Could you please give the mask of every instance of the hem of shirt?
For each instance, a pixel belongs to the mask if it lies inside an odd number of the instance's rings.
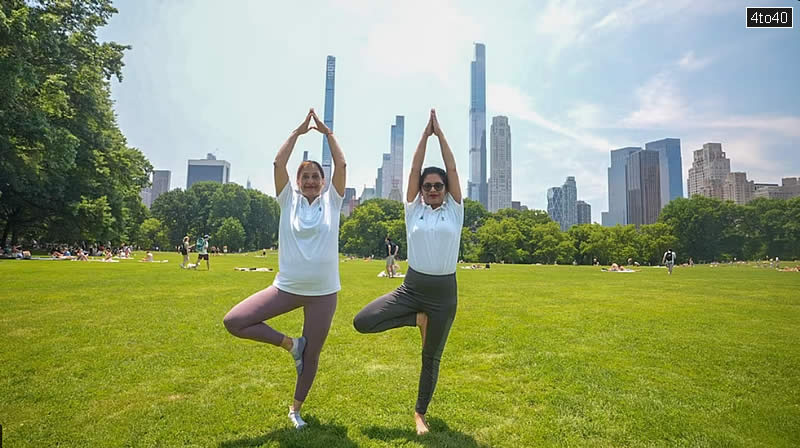
[[[307,291],[303,291],[292,288],[285,287],[285,286],[274,283],[271,285],[274,286],[281,291],[297,295],[314,297],[315,296],[323,296],[328,295],[339,292],[341,290],[341,286],[330,290],[323,290],[329,292],[316,292],[310,293]]]
[[[409,265],[409,268],[412,269],[417,272],[422,274],[434,276],[442,276],[454,274],[457,272],[457,267],[456,265],[456,269],[451,272],[443,273],[436,273],[426,272]]]

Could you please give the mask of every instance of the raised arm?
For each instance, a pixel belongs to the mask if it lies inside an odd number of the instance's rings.
[[[424,130],[414,154],[408,180],[407,193],[407,202],[413,202],[419,193],[419,179],[424,161],[427,143],[427,139],[433,134],[433,124],[430,118]]]
[[[343,197],[345,192],[346,182],[346,163],[343,152],[331,130],[324,123],[324,121],[320,120],[312,108],[311,114],[315,123],[314,128],[326,136],[330,148],[334,166],[334,170],[331,181],[338,194]]]
[[[289,180],[289,175],[287,169],[287,164],[296,143],[298,137],[308,132],[309,128],[309,124],[312,117],[313,109],[310,109],[305,119],[298,128],[294,130],[284,144],[280,148],[274,160],[274,179],[276,191],[276,197],[279,195]]]
[[[448,181],[447,189],[455,201],[460,204],[462,201],[462,194],[454,156],[441,129],[434,109],[431,109],[431,120],[433,128],[433,132],[438,138],[441,150],[442,157],[444,162]]]

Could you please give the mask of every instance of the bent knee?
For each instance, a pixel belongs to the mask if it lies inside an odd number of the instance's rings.
[[[363,315],[359,314],[354,317],[353,324],[354,328],[360,333],[364,334],[365,333],[370,333],[370,326],[367,319]]]
[[[242,328],[240,324],[238,319],[229,312],[223,319],[223,323],[225,327],[228,332],[235,336],[239,336],[241,328]]]

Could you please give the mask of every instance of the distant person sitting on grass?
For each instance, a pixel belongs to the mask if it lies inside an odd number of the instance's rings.
[[[152,262],[154,261],[154,257],[152,252],[148,250],[145,256],[141,261],[144,262]]]
[[[105,249],[103,255],[103,260],[104,262],[108,262],[112,261],[113,255],[110,249]]]
[[[343,153],[332,132],[311,109],[305,119],[280,148],[274,160],[274,182],[280,210],[278,255],[279,269],[272,286],[255,293],[232,308],[225,317],[223,322],[227,330],[235,336],[281,347],[291,353],[297,373],[293,401],[288,414],[290,421],[298,430],[307,424],[301,417],[301,410],[316,376],[321,352],[332,322],[340,289],[338,244],[340,216],[346,184],[346,165]],[[313,161],[303,161],[298,168],[295,183],[291,182],[286,166],[299,136],[306,133],[314,128],[326,136],[334,163],[334,170],[329,188],[325,188],[325,173],[320,164]],[[289,337],[275,330],[264,321],[303,307],[303,323],[302,336],[298,338]],[[312,117],[316,125],[309,126]]]
[[[78,261],[88,261],[88,258],[86,254],[83,250],[79,248],[77,252],[76,259]]]

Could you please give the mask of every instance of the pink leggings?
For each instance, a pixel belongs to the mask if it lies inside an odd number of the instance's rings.
[[[285,336],[268,325],[264,321],[303,306],[304,315],[303,334],[307,339],[303,360],[303,371],[296,381],[294,400],[304,402],[312,385],[317,371],[320,354],[331,325],[337,302],[337,293],[321,296],[307,296],[292,294],[271,286],[252,295],[235,306],[228,312],[223,321],[227,330],[235,336],[279,346]],[[291,364],[288,359],[287,365]]]

